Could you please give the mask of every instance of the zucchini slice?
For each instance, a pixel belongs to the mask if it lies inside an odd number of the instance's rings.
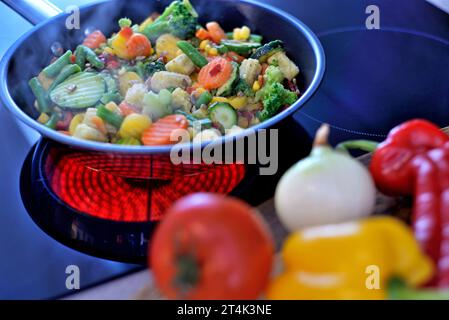
[[[284,45],[282,41],[280,40],[274,40],[258,48],[250,57],[250,58],[259,60],[262,63],[266,62],[268,58],[269,58],[276,53],[281,51],[284,50]]]
[[[234,84],[238,81],[239,77],[239,65],[235,62],[231,62],[233,69],[231,76],[228,81],[219,88],[218,89],[216,93],[217,96],[222,96],[224,97],[232,95],[233,89]]]
[[[96,73],[88,72],[80,72],[70,77],[51,91],[50,96],[51,101],[62,108],[83,109],[96,105],[106,91],[106,85],[103,77]]]
[[[238,118],[237,112],[235,110],[229,103],[221,102],[216,102],[208,109],[211,120],[215,123],[219,124],[224,129],[229,129],[237,124]]]
[[[108,73],[103,72],[99,74],[101,75],[104,80],[106,84],[107,88],[106,91],[109,93],[114,93],[118,91],[117,81]]]
[[[259,43],[249,42],[245,42],[233,40],[223,40],[222,39],[221,44],[225,46],[228,50],[233,51],[240,55],[244,55],[245,56],[251,53],[256,49],[260,47],[262,45]]]

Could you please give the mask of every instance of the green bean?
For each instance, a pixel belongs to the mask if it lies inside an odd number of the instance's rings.
[[[76,73],[81,72],[81,68],[76,64],[71,64],[64,67],[55,79],[49,88],[49,91],[51,91],[58,85],[66,80],[67,78]]]
[[[202,56],[200,52],[188,42],[186,41],[178,41],[177,44],[178,48],[181,49],[182,52],[187,55],[196,66],[201,68],[208,64],[208,60],[203,56]]]
[[[211,101],[213,97],[212,96],[209,91],[204,91],[197,100],[195,104],[198,108],[202,105],[208,105]]]
[[[103,69],[105,67],[104,63],[96,54],[93,50],[83,45],[81,45],[77,47],[82,49],[80,49],[80,53],[82,52],[84,56],[85,59],[94,67],[99,69]]]
[[[45,68],[43,70],[44,75],[50,78],[53,78],[57,76],[65,66],[71,63],[72,50],[69,50],[51,64]]]
[[[57,126],[57,124],[60,119],[59,115],[56,112],[52,114],[50,118],[45,125],[46,127],[55,130]]]
[[[251,34],[249,40],[251,42],[261,43],[263,39],[264,38],[260,35],[255,34]]]
[[[189,124],[192,128],[194,125],[198,125],[202,128],[211,128],[212,124],[212,122],[209,118],[199,119],[197,118],[193,115],[184,111],[180,110],[176,110],[175,113],[178,114],[185,116],[189,122]]]
[[[82,69],[86,68],[85,67],[86,59],[84,50],[82,46],[78,46],[76,50],[75,49],[76,64]]]
[[[123,117],[107,109],[104,105],[101,105],[97,107],[97,116],[104,120],[105,122],[109,123],[115,127],[119,129],[123,121]]]
[[[29,82],[29,85],[32,91],[36,98],[38,106],[39,111],[42,113],[46,113],[50,111],[51,109],[50,104],[51,106],[50,100],[46,91],[45,91],[37,77],[33,77]]]
[[[215,45],[217,46],[213,46],[217,49],[218,53],[223,54],[227,52],[229,52],[229,50],[227,46],[223,45]]]

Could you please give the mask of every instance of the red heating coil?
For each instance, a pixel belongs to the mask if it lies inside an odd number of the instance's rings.
[[[46,174],[54,193],[69,206],[86,214],[100,218],[118,221],[134,222],[157,221],[161,219],[166,209],[176,200],[188,194],[196,192],[213,192],[226,194],[232,191],[242,180],[246,171],[244,164],[211,165],[201,164],[187,164],[175,165],[171,163],[169,156],[158,155],[136,156],[115,154],[109,155],[61,150],[51,150],[46,161]]]

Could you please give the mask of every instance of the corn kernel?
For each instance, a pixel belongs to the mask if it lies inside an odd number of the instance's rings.
[[[218,55],[218,51],[217,48],[211,48],[208,52],[208,54],[212,56],[216,56]]]
[[[105,53],[112,55],[114,55],[114,51],[113,49],[109,47],[105,47],[104,50]]]
[[[198,95],[200,95],[206,91],[203,87],[199,87],[195,90]]]
[[[178,49],[176,53],[176,57],[179,56],[183,54],[183,51],[180,49]]]
[[[259,81],[256,80],[253,85],[252,89],[255,91],[261,90],[260,89],[261,87]]]
[[[251,31],[247,26],[243,26],[241,29],[240,33],[240,37],[243,38],[240,40],[246,40],[250,37]]]
[[[235,28],[233,31],[233,39],[235,40],[239,40],[240,36],[241,30],[240,28]]]
[[[241,97],[235,97],[231,99],[229,99],[229,103],[236,109],[240,109],[246,106],[247,104],[247,97],[243,97],[245,96]]]
[[[206,46],[210,43],[209,42],[208,40],[204,40],[202,41],[201,42],[199,47],[201,50],[205,50]]]
[[[115,112],[118,108],[117,104],[114,102],[112,101],[108,103],[105,106],[105,108],[112,112]]]
[[[84,121],[84,118],[85,114],[83,113],[79,113],[81,114],[78,114],[73,117],[69,126],[69,133],[72,135],[74,135],[77,127]]]
[[[41,113],[38,119],[37,120],[38,122],[42,124],[46,124],[49,120],[49,116],[45,113]]]
[[[219,102],[224,102],[229,103],[229,99],[228,99],[224,97],[213,97],[212,101],[211,101],[212,103]]]

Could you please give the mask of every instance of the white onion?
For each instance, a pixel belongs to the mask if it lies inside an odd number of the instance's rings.
[[[316,143],[309,157],[300,161],[287,171],[278,184],[275,195],[275,205],[278,216],[285,227],[292,232],[305,227],[345,222],[361,218],[371,214],[374,208],[376,192],[374,182],[367,169],[349,155],[334,150],[322,141],[327,141],[328,127],[322,127],[317,134],[321,142]]]

